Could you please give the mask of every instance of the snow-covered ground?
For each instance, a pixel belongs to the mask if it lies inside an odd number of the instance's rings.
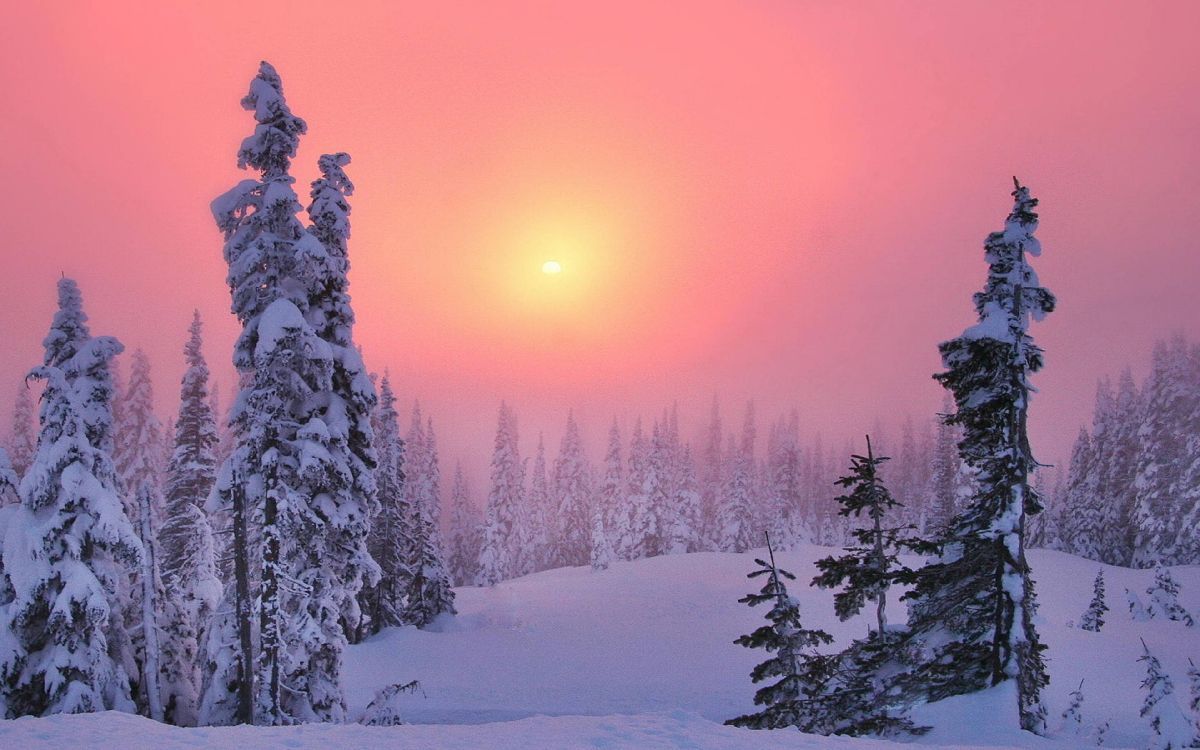
[[[353,711],[360,712],[380,686],[417,679],[423,691],[401,698],[406,727],[330,726],[176,729],[128,715],[70,716],[0,722],[0,748],[120,747],[124,750],[147,748],[420,748],[709,748],[748,749],[842,747],[867,750],[897,746],[883,741],[812,737],[790,731],[758,732],[721,726],[722,720],[754,708],[748,672],[762,655],[732,644],[733,639],[762,623],[762,612],[736,602],[756,586],[746,579],[754,554],[692,554],[616,564],[602,573],[583,568],[548,571],[486,589],[459,589],[459,616],[443,620],[435,630],[393,629],[349,650],[346,668],[347,696]],[[1149,730],[1138,716],[1144,667],[1138,663],[1142,636],[1174,680],[1180,703],[1187,701],[1187,657],[1200,660],[1200,629],[1168,621],[1132,622],[1126,610],[1124,588],[1143,594],[1154,573],[1113,568],[1052,551],[1031,553],[1041,607],[1039,628],[1047,645],[1052,684],[1045,695],[1055,730],[1070,693],[1084,679],[1084,726],[1110,721],[1106,746],[1145,747]],[[1090,737],[1045,740],[1017,731],[1012,698],[1001,689],[920,708],[913,718],[936,728],[912,748],[926,745],[1034,748],[1092,746]],[[813,576],[813,561],[830,550],[808,547],[778,555],[780,565],[795,571],[805,621],[846,639],[865,632],[865,621],[838,623],[832,613],[831,594],[802,585]],[[1103,632],[1093,633],[1066,626],[1087,608],[1095,571],[1104,566],[1110,610]],[[1200,567],[1174,568],[1185,608],[1200,613]]]

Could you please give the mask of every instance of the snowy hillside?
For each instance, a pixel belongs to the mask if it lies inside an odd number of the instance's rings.
[[[345,679],[352,715],[359,713],[382,685],[418,679],[423,692],[400,699],[408,727],[171,728],[128,715],[70,716],[0,722],[0,747],[39,748],[85,746],[97,735],[124,749],[208,746],[249,750],[262,747],[549,748],[723,748],[886,747],[887,742],[802,736],[792,731],[757,732],[720,726],[721,721],[752,708],[749,671],[760,655],[733,644],[731,640],[761,623],[761,613],[736,602],[752,585],[745,579],[754,555],[704,553],[617,563],[603,573],[581,568],[551,570],[488,588],[458,589],[459,616],[438,621],[433,631],[393,629],[348,650]],[[1148,731],[1138,716],[1144,667],[1138,661],[1141,635],[1174,679],[1178,700],[1187,701],[1187,656],[1200,657],[1200,629],[1168,621],[1132,622],[1125,608],[1125,587],[1143,594],[1154,573],[1105,567],[1110,613],[1100,634],[1067,627],[1086,609],[1098,564],[1061,553],[1031,552],[1041,607],[1039,629],[1047,645],[1052,684],[1045,694],[1054,729],[1072,691],[1084,679],[1084,726],[1111,722],[1106,746],[1144,747]],[[1012,697],[991,693],[950,700],[919,710],[913,718],[936,727],[920,744],[960,746],[1065,747],[1091,745],[1090,737],[1046,741],[1017,731]],[[797,585],[806,624],[827,629],[842,639],[864,634],[864,621],[836,622],[829,593]],[[777,556],[803,583],[813,576],[813,561],[830,550],[808,547]],[[1200,612],[1200,567],[1181,567],[1173,571],[1182,588],[1181,602],[1192,612]]]

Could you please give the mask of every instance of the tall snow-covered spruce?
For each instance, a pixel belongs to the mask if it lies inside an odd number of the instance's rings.
[[[1045,712],[1040,695],[1048,679],[1034,622],[1036,604],[1025,553],[1026,517],[1041,510],[1039,499],[1028,483],[1035,464],[1027,438],[1026,423],[1031,392],[1030,375],[1042,368],[1043,354],[1028,332],[1030,319],[1040,320],[1055,307],[1055,297],[1040,284],[1028,258],[1039,256],[1037,201],[1014,179],[1014,205],[1002,231],[990,234],[985,242],[985,259],[989,267],[986,285],[974,298],[979,322],[939,347],[946,371],[934,376],[954,397],[956,410],[946,421],[964,431],[959,446],[961,458],[976,474],[976,490],[967,507],[951,521],[943,537],[943,554],[919,572],[910,607],[909,634],[929,651],[913,677],[922,698],[933,700],[978,690],[1010,680],[1015,680],[1020,727],[1037,733],[1045,729]]]
[[[234,591],[238,645],[211,660],[216,673],[204,701],[210,722],[251,721],[262,724],[344,720],[346,711],[339,678],[348,622],[357,622],[357,594],[365,579],[373,582],[379,571],[366,549],[369,501],[374,491],[370,415],[376,394],[350,336],[353,320],[346,289],[349,182],[341,168],[350,160],[342,153],[320,159],[321,178],[313,183],[310,229],[296,217],[301,208],[288,169],[307,124],[288,109],[276,69],[264,61],[241,105],[253,112],[258,126],[239,149],[239,166],[260,171],[259,180],[245,180],[213,202],[213,215],[224,236],[233,311],[243,326],[233,361],[246,380],[231,416],[238,444],[217,478],[218,500],[234,517],[239,582]],[[247,642],[249,606],[247,598],[258,603],[257,644]],[[251,554],[260,572],[255,596],[251,596],[249,574]],[[259,533],[257,545],[249,544],[249,524]]]
[[[209,371],[202,352],[202,325],[198,312],[193,317],[184,351],[186,369],[181,382],[179,411],[175,421],[174,448],[166,469],[165,490],[166,521],[161,532],[161,573],[164,585],[174,594],[164,608],[166,619],[162,661],[165,719],[171,723],[188,726],[198,722],[198,698],[202,685],[199,653],[206,627],[221,597],[222,589],[216,562],[213,531],[203,508],[215,481],[217,432],[208,392]]]
[[[44,342],[45,362],[30,375],[43,381],[38,448],[20,486],[21,507],[9,526],[3,552],[4,586],[14,597],[0,608],[0,701],[9,717],[133,709],[128,674],[121,657],[113,652],[121,622],[115,588],[117,576],[139,565],[142,555],[141,545],[123,509],[111,453],[113,388],[109,362],[123,350],[116,338],[90,336],[77,284],[66,277],[58,283],[59,308]]]

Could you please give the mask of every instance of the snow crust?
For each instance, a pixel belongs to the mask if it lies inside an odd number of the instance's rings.
[[[1188,656],[1200,656],[1200,629],[1168,620],[1132,621],[1121,597],[1124,588],[1143,592],[1153,581],[1154,571],[1105,566],[1063,553],[1039,550],[1028,552],[1039,594],[1038,628],[1046,644],[1051,683],[1044,693],[1053,738],[1040,738],[1017,729],[1016,699],[1010,685],[917,708],[912,718],[935,729],[916,744],[806,736],[790,730],[756,731],[721,726],[721,721],[753,709],[749,672],[761,655],[735,645],[733,639],[762,623],[761,614],[736,601],[757,586],[745,578],[761,549],[743,554],[699,553],[614,563],[602,572],[585,567],[550,570],[490,587],[456,589],[459,616],[440,618],[429,629],[393,628],[347,650],[344,674],[350,717],[357,718],[380,687],[417,679],[422,690],[397,700],[405,726],[313,725],[283,728],[172,728],[132,716],[112,713],[0,722],[0,747],[37,749],[88,746],[98,737],[123,750],[206,746],[222,750],[269,748],[536,748],[692,748],[696,749],[851,748],[862,750],[905,747],[1075,748],[1095,746],[1087,732],[1105,720],[1111,724],[1104,747],[1146,747],[1150,728],[1139,715],[1145,667],[1138,661],[1143,637],[1173,680],[1182,703],[1187,691]],[[868,616],[840,623],[833,614],[832,593],[797,584],[792,593],[799,600],[805,624],[834,633],[840,645],[866,632]],[[1110,595],[1108,617],[1100,633],[1069,626],[1090,603],[1094,574],[1102,566]],[[777,554],[778,562],[805,584],[816,572],[813,562],[833,550],[807,545]],[[1180,603],[1192,613],[1200,611],[1200,566],[1171,568],[1181,588]],[[1082,737],[1064,731],[1061,715],[1083,679]]]

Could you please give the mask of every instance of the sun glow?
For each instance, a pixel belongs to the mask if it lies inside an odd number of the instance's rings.
[[[542,273],[549,274],[558,274],[562,272],[562,265],[557,261],[553,260],[549,260],[542,264]]]

